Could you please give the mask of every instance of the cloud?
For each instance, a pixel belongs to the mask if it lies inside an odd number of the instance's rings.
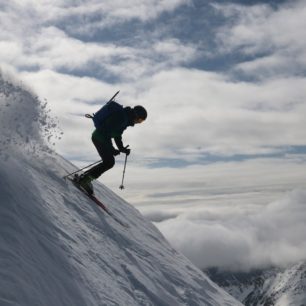
[[[162,212],[150,212],[152,213],[148,213],[146,216],[150,221],[155,222],[160,222],[177,217],[177,215],[175,214],[166,213]]]
[[[247,269],[265,267],[269,265],[285,265],[305,258],[306,247],[303,247],[305,224],[305,197],[304,180],[305,172],[303,155],[279,159],[274,158],[266,159],[259,159],[231,162],[220,162],[204,165],[192,165],[181,168],[146,169],[137,164],[137,159],[133,155],[129,157],[125,179],[126,189],[121,193],[124,198],[133,204],[148,218],[154,222],[168,240],[201,268],[212,266],[223,267],[227,269]],[[118,188],[122,174],[123,165],[118,163],[111,173],[107,173],[101,180],[114,190],[119,192]],[[303,250],[298,250],[301,245]]]
[[[222,217],[217,213],[203,209],[175,219],[171,219],[158,224],[159,228],[175,247],[180,250],[196,264],[201,268],[214,267],[220,267],[229,270],[244,270],[272,266],[284,266],[306,259],[306,247],[304,233],[306,229],[305,214],[306,207],[305,203],[306,195],[306,190],[296,190],[287,194],[283,199],[271,203],[254,212],[246,212],[234,208],[232,213]]]
[[[198,57],[200,57],[196,46],[191,44],[185,44],[183,45],[181,41],[177,39],[164,39],[166,40],[157,41],[153,46],[153,51],[154,49],[153,57],[157,57],[161,56],[163,58],[162,62],[169,62],[173,65],[178,65],[183,63],[187,63],[194,60]]]
[[[146,160],[139,164],[142,159],[136,156],[133,151],[129,157],[125,179],[128,187],[124,190],[123,197],[138,206],[145,215],[160,212],[174,214],[183,214],[193,210],[198,211],[203,208],[214,211],[232,211],[236,208],[246,211],[253,210],[281,197],[283,193],[288,191],[298,186],[303,186],[303,180],[305,171],[302,165],[305,161],[302,155],[279,159],[273,158],[260,158],[234,162],[224,161],[207,164],[195,164],[179,168],[174,167],[148,168],[144,167]],[[124,156],[117,157],[118,165],[112,169],[111,173],[106,173],[100,180],[117,191],[122,176]]]
[[[64,69],[68,71],[83,70],[84,74],[91,69],[93,64],[99,66],[101,70],[106,69],[107,71],[107,66],[111,66],[115,58],[128,58],[133,56],[135,50],[128,47],[120,47],[113,44],[86,43],[80,40],[70,37],[63,31],[55,27],[44,27],[25,41],[20,37],[19,42],[7,41],[0,42],[4,49],[1,53],[2,60],[9,62],[20,69],[27,70],[51,69],[56,71],[60,71]],[[7,52],[8,48],[10,48],[10,52]]]
[[[305,97],[303,93],[306,81],[302,78],[282,79],[255,84],[243,82],[233,82],[220,74],[188,69],[175,69],[168,71],[164,71],[155,75],[144,84],[150,89],[143,93],[142,98],[148,103],[151,116],[150,126],[144,125],[140,135],[152,134],[152,144],[157,146],[161,150],[158,155],[176,158],[183,154],[187,157],[188,153],[198,155],[209,153],[223,155],[240,154],[261,154],[265,152],[277,152],[280,146],[304,144],[304,121],[301,115],[304,111],[305,105]]]
[[[231,20],[231,25],[220,28],[217,37],[218,42],[223,45],[223,51],[227,53],[238,52],[246,56],[254,58],[238,65],[238,69],[249,75],[260,77],[270,77],[281,74],[291,75],[295,72],[301,73],[305,72],[305,67],[306,44],[303,38],[306,24],[306,9],[304,1],[297,1],[291,2],[289,1],[282,5],[279,5],[277,9],[273,9],[269,4],[260,4],[252,6],[246,6],[237,4],[221,5],[213,6]]]
[[[58,1],[50,3],[43,1],[20,1],[16,0],[2,5],[3,9],[0,13],[0,21],[1,55],[2,65],[10,64],[18,70],[37,71],[41,69],[50,69],[75,75],[86,75],[114,82],[121,78],[127,81],[135,80],[171,66],[192,61],[197,55],[196,46],[189,43],[184,45],[174,38],[148,36],[145,31],[139,32],[137,45],[128,45],[128,37],[132,38],[129,25],[135,18],[145,23],[158,17],[165,12],[171,12],[179,7],[191,4],[189,0],[180,0],[166,1],[160,0],[152,1],[142,0],[124,1],[120,0],[99,2],[95,0],[80,1],[76,4],[65,1]],[[116,33],[121,32],[125,40],[116,42],[116,38],[105,41],[105,37],[109,34],[103,32],[104,26],[111,26]],[[120,27],[122,23],[128,23],[124,28]],[[12,52],[5,52],[9,47]]]
[[[22,50],[21,46],[18,42],[8,41],[2,40],[4,41],[0,41],[0,57],[2,62],[11,63],[13,63],[15,59],[22,56]]]
[[[56,23],[60,24],[69,20],[75,21],[77,29],[81,21],[81,26],[86,26],[90,25],[91,30],[105,26],[111,26],[115,24],[136,19],[146,22],[159,17],[163,12],[171,12],[181,6],[191,4],[191,0],[156,0],[152,1],[148,0],[133,0],[129,1],[117,0],[106,0],[101,3],[101,1],[95,0],[78,1],[77,3],[73,1],[59,0],[51,2],[28,0],[23,1],[15,0],[5,6],[6,11],[13,10],[16,14],[21,14],[25,17],[35,17],[39,20],[41,24]],[[39,15],[41,18],[37,18]]]
[[[46,69],[50,69],[59,72],[64,72],[73,75],[86,75],[114,82],[120,80],[131,82],[132,80],[136,81],[140,78],[149,76],[159,71],[190,62],[197,58],[199,54],[196,46],[190,43],[186,44],[182,44],[178,39],[168,38],[162,38],[158,40],[150,39],[142,44],[140,48],[112,42],[102,42],[98,41],[92,42],[85,41],[71,36],[56,24],[52,25],[36,24],[35,18],[33,22],[25,22],[24,31],[28,33],[26,39],[23,33],[16,31],[13,24],[8,25],[3,21],[3,30],[0,34],[4,38],[1,44],[1,61],[9,64],[22,71],[37,71]],[[8,37],[5,36],[8,31],[13,33]],[[8,12],[6,18],[9,19],[9,14]]]

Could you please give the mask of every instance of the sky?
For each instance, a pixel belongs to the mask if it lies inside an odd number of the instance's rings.
[[[124,156],[118,156],[116,167],[104,175],[100,180],[138,208],[155,223],[169,240],[201,267],[216,265],[228,267],[237,266],[243,261],[243,267],[249,268],[271,264],[284,264],[305,256],[287,255],[286,251],[292,249],[279,237],[280,249],[284,250],[284,260],[273,260],[273,251],[256,262],[246,254],[237,264],[233,256],[212,260],[221,249],[231,255],[238,246],[230,241],[239,241],[238,233],[245,229],[245,219],[253,226],[253,231],[244,230],[247,236],[262,237],[262,223],[253,221],[274,203],[301,203],[298,199],[302,198],[305,179],[306,125],[305,121],[306,105],[306,42],[304,38],[306,25],[306,1],[211,1],[189,0],[104,0],[64,1],[0,0],[0,69],[31,87],[41,100],[47,101],[63,133],[60,141],[53,141],[56,151],[81,167],[100,159],[90,140],[93,129],[93,123],[82,115],[96,111],[119,89],[117,101],[126,106],[143,105],[148,111],[148,119],[143,123],[127,130],[123,138],[125,144],[129,144],[132,150],[128,160],[123,192],[118,189],[121,182]],[[258,244],[258,239],[246,239],[249,252]],[[218,226],[226,228],[225,235],[218,235]],[[272,229],[268,238],[268,242],[274,241],[275,233]],[[225,243],[209,244],[210,237]],[[267,221],[279,225],[268,213]],[[292,217],[292,225],[301,224]],[[207,255],[206,246],[212,251]]]

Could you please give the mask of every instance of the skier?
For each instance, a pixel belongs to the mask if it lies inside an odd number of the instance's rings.
[[[126,146],[123,145],[122,138],[122,134],[127,127],[142,123],[147,117],[147,110],[142,106],[138,105],[133,108],[129,107],[122,107],[122,110],[113,112],[106,117],[98,128],[96,128],[92,135],[92,141],[96,148],[102,160],[102,162],[88,170],[83,174],[78,177],[77,181],[89,194],[93,194],[92,181],[96,179],[115,165],[115,156],[119,155],[121,152],[129,155],[131,150]],[[117,149],[113,148],[112,139],[116,142]]]

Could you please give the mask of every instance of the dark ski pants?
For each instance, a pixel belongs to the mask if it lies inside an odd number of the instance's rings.
[[[92,136],[92,141],[96,148],[102,160],[102,162],[85,172],[85,174],[87,174],[95,178],[96,179],[102,175],[103,173],[112,168],[115,164],[115,160],[112,147],[104,143],[99,141],[93,137]]]

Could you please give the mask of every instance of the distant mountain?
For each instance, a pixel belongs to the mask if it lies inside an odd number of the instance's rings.
[[[228,272],[220,271],[217,269],[210,269],[205,272],[212,280],[237,299],[247,306],[306,306],[306,262],[301,262],[285,269],[277,268],[273,268],[242,273],[243,272]]]

